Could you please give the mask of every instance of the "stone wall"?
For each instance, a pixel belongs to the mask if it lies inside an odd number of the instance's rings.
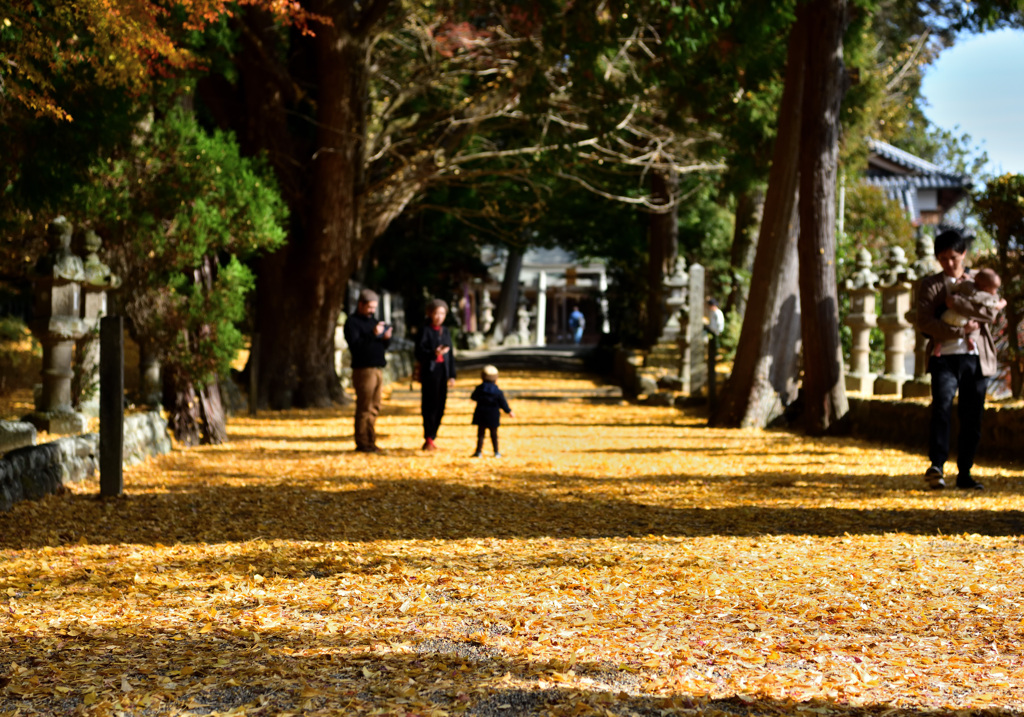
[[[856,437],[884,444],[919,450],[924,456],[927,451],[927,442],[931,410],[929,403],[922,401],[850,398],[850,405],[853,433]],[[1024,455],[1021,449],[1021,437],[1024,433],[1024,408],[991,404],[986,407],[982,421],[982,435],[977,458],[984,459],[1021,459]],[[958,425],[955,408],[952,417],[952,454],[955,458]]]
[[[98,434],[91,433],[78,436],[66,437],[46,444],[22,447],[6,454],[0,459],[0,511],[8,511],[14,503],[23,500],[38,500],[46,495],[59,492],[68,483],[79,482],[95,473],[98,463]]]
[[[34,425],[25,421],[0,421],[0,455],[21,447],[37,445],[37,430]]]
[[[26,445],[7,452],[0,459],[0,511],[6,511],[16,502],[23,500],[35,500],[60,491],[69,483],[79,482],[94,475],[99,464],[99,437],[95,432],[76,436],[66,437],[41,445]],[[129,466],[140,463],[149,457],[170,452],[171,445],[166,422],[158,411],[130,415],[125,418],[123,464]]]

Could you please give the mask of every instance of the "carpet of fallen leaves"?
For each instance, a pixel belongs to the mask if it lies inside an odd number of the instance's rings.
[[[230,444],[175,452],[125,472],[126,496],[100,501],[95,480],[0,516],[0,715],[527,715],[1024,714],[1024,566],[1020,560],[1022,466],[986,464],[975,473],[989,490],[978,494],[923,491],[922,456],[850,440],[813,440],[788,433],[706,429],[699,414],[625,404],[612,389],[580,377],[514,373],[500,380],[518,417],[501,426],[503,459],[470,457],[475,440],[468,395],[476,380],[462,379],[454,391],[434,455],[422,452],[417,393],[397,387],[378,423],[385,456],[353,453],[351,408],[232,418]]]

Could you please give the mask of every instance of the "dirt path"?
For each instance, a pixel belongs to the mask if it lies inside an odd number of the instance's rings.
[[[466,376],[455,390],[434,454],[422,454],[417,396],[405,387],[395,390],[378,425],[386,456],[353,453],[351,411],[294,412],[231,420],[229,445],[176,452],[127,472],[125,498],[99,502],[95,483],[0,515],[0,715],[61,714],[135,715],[212,714],[570,715],[751,714],[923,714],[932,710],[1016,710],[1023,700],[1021,467],[981,465],[976,476],[990,488],[982,494],[922,491],[922,457],[850,441],[813,441],[784,433],[708,430],[695,414],[621,404],[613,390],[564,376],[508,375],[500,380],[518,417],[502,423],[502,459],[469,457],[475,442],[468,394],[476,381]]]

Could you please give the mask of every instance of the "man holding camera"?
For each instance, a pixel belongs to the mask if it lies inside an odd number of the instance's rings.
[[[352,372],[352,383],[356,394],[355,433],[356,451],[374,453],[381,451],[376,444],[375,423],[382,403],[383,368],[386,364],[385,353],[391,340],[393,328],[375,318],[379,298],[376,292],[365,288],[359,294],[356,312],[346,320],[344,334],[350,352]]]

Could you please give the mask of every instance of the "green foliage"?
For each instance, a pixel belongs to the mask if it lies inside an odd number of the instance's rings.
[[[847,188],[845,194],[844,231],[837,241],[837,272],[841,278],[854,270],[856,252],[862,248],[868,249],[876,260],[881,259],[890,247],[898,246],[904,249],[907,257],[912,261],[914,257],[915,243],[915,229],[903,207],[897,202],[887,197],[881,188],[858,182]]]
[[[286,211],[274,185],[258,161],[241,157],[233,136],[221,132],[207,133],[186,112],[176,109],[141,133],[130,154],[101,161],[94,166],[90,184],[80,187],[80,210],[111,246],[111,265],[124,277],[123,302],[137,332],[156,346],[166,365],[201,387],[218,374],[225,374],[244,341],[236,325],[244,316],[246,294],[253,288],[253,275],[238,259],[277,248],[284,242]]]
[[[1016,398],[1024,397],[1024,175],[1006,174],[989,181],[975,199],[975,207],[982,225],[995,240],[996,252],[994,267],[1002,279],[1001,293],[1007,304],[1004,313],[1007,327],[1002,338],[1000,357],[1010,368],[1011,391]]]
[[[706,182],[696,182],[682,193],[688,198],[679,206],[679,253],[686,258],[687,264],[698,263],[704,266],[706,279],[706,293],[722,300],[730,291],[732,280],[731,259],[730,255],[733,238],[733,215],[730,208],[719,203],[718,187]]]

